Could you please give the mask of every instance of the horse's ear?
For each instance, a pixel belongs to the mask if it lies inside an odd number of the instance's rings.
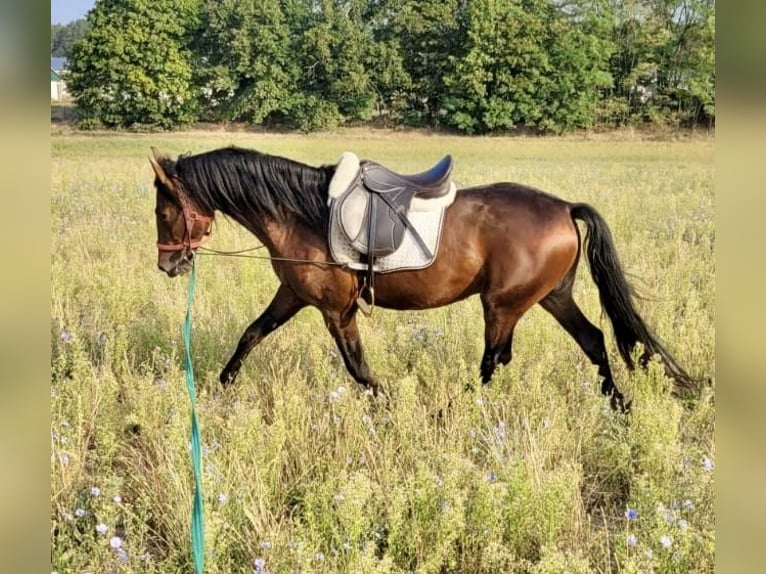
[[[162,166],[160,162],[165,158],[158,149],[152,146],[151,148],[153,156],[148,157],[156,176],[159,180],[172,194],[175,190],[171,180]]]

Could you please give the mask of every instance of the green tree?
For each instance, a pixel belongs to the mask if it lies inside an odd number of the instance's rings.
[[[79,19],[66,24],[53,24],[51,27],[51,56],[69,58],[71,53],[71,48],[73,44],[84,37],[88,30],[88,24],[86,19]]]
[[[612,0],[615,18],[613,36],[616,49],[611,65],[616,87],[609,105],[619,123],[639,123],[692,124],[715,116],[715,0]]]
[[[448,91],[444,80],[454,74],[456,64],[466,53],[466,33],[464,15],[470,4],[461,0],[389,0],[388,5],[392,34],[398,41],[403,61],[404,70],[409,77],[404,98],[407,103],[407,116],[409,123],[438,125],[444,122],[444,100]]]
[[[291,120],[301,129],[314,129],[334,126],[343,122],[368,121],[372,116],[375,108],[376,96],[369,65],[374,52],[372,30],[364,20],[367,7],[367,0],[309,0],[301,20],[297,20],[293,35],[294,49],[301,66],[298,96]]]
[[[282,117],[288,114],[293,104],[299,68],[292,51],[289,23],[279,0],[207,0],[202,6],[199,26],[195,42],[196,80],[200,87],[203,110],[210,119],[243,120],[258,124],[271,117]]]
[[[474,0],[465,12],[466,39],[466,54],[455,60],[454,70],[445,77],[446,95],[444,102],[448,123],[467,132],[484,132],[521,126],[556,131],[592,124],[600,90],[611,82],[608,70],[609,45],[598,33],[604,29],[599,0],[579,0],[560,4],[549,0]]]
[[[196,17],[198,8],[196,0],[98,0],[86,19],[90,28],[84,38],[73,45],[67,85],[75,98],[82,125],[87,126],[128,127],[149,126],[172,127],[195,121],[197,115],[197,95],[192,84],[191,54],[186,47],[189,38],[188,33]]]

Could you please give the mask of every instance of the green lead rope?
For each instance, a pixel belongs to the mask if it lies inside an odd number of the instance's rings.
[[[194,261],[193,259],[189,280],[188,293],[188,301],[183,331],[183,335],[185,350],[185,378],[191,406],[191,453],[195,488],[191,528],[192,547],[196,574],[203,574],[204,568],[204,529],[201,461],[201,442],[195,407],[196,399],[195,383],[191,355],[191,311],[196,283],[196,275]]]

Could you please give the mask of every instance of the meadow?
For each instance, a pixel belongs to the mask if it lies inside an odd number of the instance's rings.
[[[249,357],[234,387],[222,391],[216,378],[243,330],[269,303],[278,284],[267,260],[198,256],[192,347],[203,448],[206,573],[706,573],[715,570],[714,142],[708,139],[650,141],[636,137],[473,138],[417,133],[349,130],[332,134],[298,135],[213,131],[166,134],[53,134],[51,216],[51,567],[58,573],[193,572],[190,531],[193,485],[190,455],[190,407],[184,379],[182,327],[187,301],[188,278],[170,279],[156,268],[153,173],[147,159],[152,145],[173,156],[234,144],[315,164],[334,163],[345,149],[405,172],[421,171],[447,152],[455,157],[454,179],[462,185],[505,180],[527,183],[570,200],[591,202],[609,223],[623,264],[642,298],[638,305],[644,318],[687,371],[707,380],[698,398],[681,401],[655,362],[645,371],[629,372],[621,363],[585,261],[581,261],[575,296],[586,315],[604,331],[617,385],[633,401],[631,415],[616,414],[599,393],[596,371],[569,335],[539,306],[526,313],[516,329],[513,361],[482,388],[478,374],[483,342],[482,308],[476,298],[429,312],[393,312],[380,309],[358,320],[368,360],[390,393],[390,409],[382,408],[354,386],[316,309],[307,309],[266,339]],[[256,245],[255,237],[222,217],[216,222],[210,247],[235,251]]]

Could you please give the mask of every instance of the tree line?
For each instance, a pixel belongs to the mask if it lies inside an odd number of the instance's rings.
[[[69,61],[68,90],[73,94],[83,127],[175,127],[199,121],[227,121],[310,130],[365,123],[449,128],[466,133],[500,132],[520,128],[557,133],[579,128],[647,124],[684,126],[715,122],[715,0],[98,0],[81,27],[81,37],[67,46]]]

